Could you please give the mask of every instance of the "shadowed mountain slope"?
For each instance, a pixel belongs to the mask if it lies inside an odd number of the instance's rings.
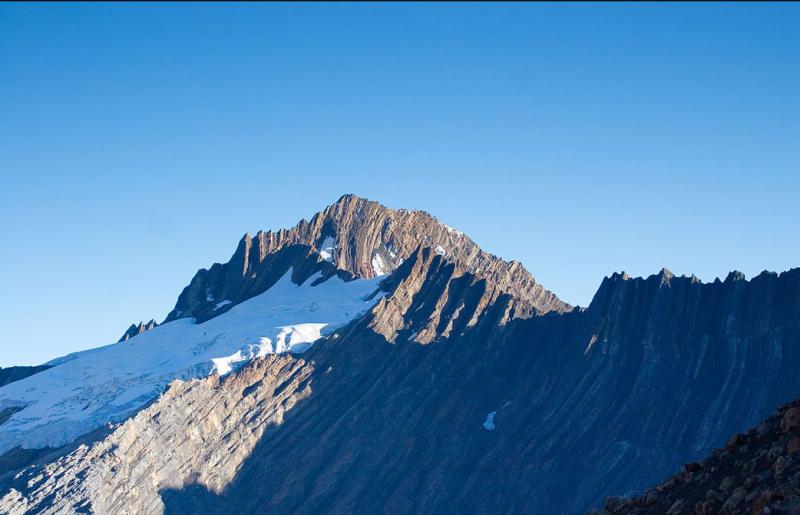
[[[474,276],[429,248],[414,252],[382,285],[389,293],[366,315],[316,343],[300,359],[287,356],[262,358],[221,382],[215,377],[171,386],[169,393],[99,443],[74,452],[46,469],[34,465],[8,479],[2,506],[12,511],[22,506],[47,511],[70,505],[113,511],[124,505],[134,513],[165,512],[169,513],[328,512],[579,512],[600,504],[607,494],[639,492],[683,463],[696,460],[800,392],[800,379],[792,366],[800,356],[800,270],[759,276],[747,282],[737,273],[711,284],[663,273],[637,280],[618,274],[605,279],[588,309],[523,319],[511,317],[517,299],[505,292],[493,293],[486,280]]]

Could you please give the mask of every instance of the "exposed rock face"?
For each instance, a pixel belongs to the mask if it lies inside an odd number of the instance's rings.
[[[738,433],[731,436],[725,446],[716,450],[703,461],[684,464],[679,473],[642,495],[632,499],[620,498],[608,498],[601,513],[694,513],[703,514],[722,513],[787,514],[800,512],[800,399],[781,407],[779,411],[745,433]]]
[[[146,324],[140,321],[138,325],[133,323],[126,331],[118,341],[118,343],[126,341],[131,338],[158,326],[158,323],[154,320],[150,320]]]
[[[449,262],[429,247],[416,251],[403,263],[397,273],[386,280],[383,286],[394,293],[382,299],[373,311],[371,328],[390,342],[394,342],[401,333],[408,339],[417,343],[426,344],[434,340],[462,334],[477,324],[489,308],[502,303],[504,309],[495,323],[501,327],[515,317],[529,318],[536,310],[527,300],[515,297],[493,282],[478,277],[454,263]]]
[[[298,402],[310,395],[312,366],[301,360],[285,356],[273,355],[256,361],[240,373],[221,383],[217,376],[185,382],[176,381],[157,402],[120,426],[107,437],[94,444],[84,445],[42,468],[33,467],[18,475],[5,478],[4,496],[0,501],[0,512],[9,514],[36,513],[67,513],[88,510],[97,513],[158,513],[164,508],[159,495],[159,488],[179,488],[191,483],[200,484],[217,493],[232,479],[244,459],[264,435],[282,424],[284,414]]]
[[[541,286],[520,263],[506,261],[483,251],[467,236],[443,224],[426,212],[389,209],[376,202],[348,194],[307,221],[303,220],[292,229],[257,233],[255,237],[245,234],[228,264],[214,264],[210,269],[199,271],[180,296],[174,310],[168,315],[166,321],[190,316],[202,319],[211,315],[210,311],[216,304],[226,301],[235,304],[264,291],[271,282],[263,277],[273,266],[268,262],[281,250],[294,245],[302,245],[324,253],[319,258],[339,270],[360,278],[368,278],[390,273],[420,247],[429,247],[459,267],[484,279],[530,305],[535,312],[543,313],[551,311],[564,312],[572,308]]]
[[[162,398],[94,446],[83,448],[56,462],[35,465],[7,478],[0,509],[56,512],[90,508],[99,512],[151,513],[164,509],[167,513],[342,512],[459,512],[576,513],[599,505],[606,495],[642,491],[685,463],[696,461],[800,392],[800,378],[794,365],[800,356],[800,268],[781,274],[763,274],[748,282],[734,273],[726,281],[709,284],[663,272],[642,280],[616,274],[605,280],[588,309],[527,318],[512,316],[525,303],[428,248],[413,252],[383,285],[390,293],[366,316],[316,344],[300,360],[287,356],[259,361],[220,384],[214,379],[175,384]],[[794,428],[800,417],[787,419],[786,428]]]
[[[13,382],[20,380],[49,368],[52,368],[48,365],[40,365],[36,366],[13,366],[4,368],[0,367],[0,387]]]

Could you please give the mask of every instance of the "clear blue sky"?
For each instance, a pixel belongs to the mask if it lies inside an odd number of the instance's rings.
[[[737,268],[751,277],[764,269],[779,271],[800,265],[800,13],[798,4],[612,5],[256,5],[46,5],[1,4],[0,9],[0,327],[0,365],[33,364],[73,351],[113,342],[132,321],[163,318],[197,269],[228,259],[242,233],[290,226],[350,191],[393,207],[422,208],[470,235],[487,251],[523,262],[540,282],[570,303],[587,305],[604,275],[621,270],[646,276],[664,267],[709,281]]]

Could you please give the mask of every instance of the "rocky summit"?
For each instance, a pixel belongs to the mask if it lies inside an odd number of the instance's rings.
[[[465,235],[421,211],[394,210],[348,194],[318,214],[288,230],[244,235],[230,261],[198,271],[162,324],[132,326],[133,335],[117,344],[55,360],[46,369],[0,388],[0,469],[0,511],[11,513],[308,513],[312,512],[469,513],[581,513],[591,509],[660,511],[690,509],[752,506],[770,492],[762,507],[792,507],[777,480],[793,476],[793,407],[786,408],[762,430],[745,431],[800,394],[800,269],[762,274],[749,280],[737,272],[710,283],[664,271],[642,279],[621,273],[605,277],[588,308],[572,308],[542,286],[521,265],[486,253]],[[648,490],[688,463],[681,475],[693,480],[666,479],[669,488]],[[738,434],[734,443],[708,461],[703,459]]]

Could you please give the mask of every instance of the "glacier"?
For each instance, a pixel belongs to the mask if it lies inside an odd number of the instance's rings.
[[[201,324],[196,324],[194,319],[179,319],[159,326],[126,341],[72,354],[52,361],[54,367],[0,388],[0,410],[7,407],[24,407],[0,426],[0,454],[18,446],[25,448],[57,447],[71,442],[85,434],[109,424],[120,422],[160,395],[168,384],[176,379],[190,379],[216,373],[223,375],[251,359],[271,353],[301,353],[317,340],[369,310],[383,295],[376,295],[381,278],[344,281],[335,276],[315,286],[310,285],[322,277],[319,273],[298,286],[291,282],[291,268],[278,282],[265,292],[233,307],[226,312]]]

